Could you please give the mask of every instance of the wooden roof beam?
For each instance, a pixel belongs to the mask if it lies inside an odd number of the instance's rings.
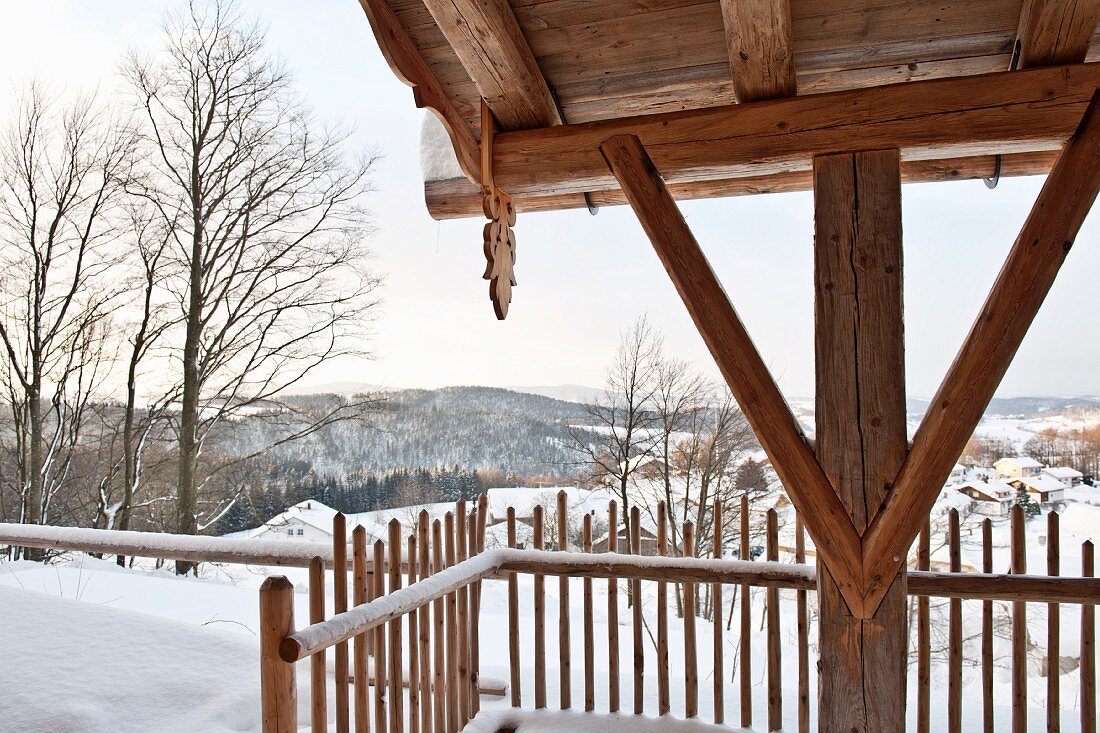
[[[912,447],[876,517],[862,537],[868,608],[874,608],[885,594],[919,528],[923,525],[952,468],[979,422],[1056,277],[1088,212],[1100,191],[1100,91],[1096,91],[1080,125],[1048,177],[975,322],[928,409],[914,437]]]
[[[791,12],[789,0],[721,0],[722,14],[736,100],[741,103],[781,97],[793,96],[796,92],[795,68]]]
[[[670,184],[667,188],[676,201],[811,190],[813,174],[808,170],[767,175]],[[430,181],[425,182],[425,199],[430,216],[438,220],[483,216],[483,189],[463,178]],[[993,177],[996,171],[995,156],[988,155],[968,158],[907,161],[901,165],[902,183],[970,180]],[[1056,151],[1018,154],[1003,155],[999,172],[1001,178],[1047,174],[1059,155]],[[588,204],[579,193],[544,196],[531,195],[514,198],[515,211],[522,213],[568,209],[586,208]],[[623,205],[628,202],[621,189],[591,193],[590,197],[593,205],[600,207]]]
[[[523,33],[507,0],[424,0],[425,5],[502,128],[506,130],[520,130],[561,124],[562,120],[553,97]]]
[[[809,170],[814,155],[845,150],[899,148],[903,162],[979,155],[1058,150],[1075,130],[1094,90],[1100,86],[1100,64],[1094,63],[914,82],[872,88],[512,132],[498,134],[494,147],[494,173],[497,184],[514,196],[567,194],[620,188],[599,154],[599,144],[611,137],[627,133],[639,137],[668,184]]]
[[[1024,0],[1017,32],[1019,46],[1018,69],[1084,62],[1087,56],[1092,38],[1100,19],[1100,0]]]

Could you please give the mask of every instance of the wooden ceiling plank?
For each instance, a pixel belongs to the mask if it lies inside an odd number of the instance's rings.
[[[833,573],[841,591],[854,610],[862,607],[861,559],[860,536],[812,451],[796,420],[649,156],[636,136],[624,135],[607,139],[600,148],[609,168],[613,171],[730,388],[806,524],[819,553]]]
[[[796,93],[796,83],[792,20],[789,0],[721,0],[721,5],[726,41],[736,100],[741,103],[774,98],[792,96]]]
[[[976,320],[927,411],[915,435],[911,450],[881,508],[863,538],[868,605],[876,606],[907,554],[908,547],[925,521],[951,469],[980,420],[1063,263],[1080,228],[1100,189],[1100,91],[1095,92],[1078,130],[1068,142],[1047,179]]]
[[[812,174],[809,170],[772,175],[672,184],[666,186],[676,200],[686,200],[811,190]],[[464,179],[450,179],[425,182],[425,196],[429,214],[437,220],[482,216],[482,192],[480,187]],[[970,158],[912,161],[902,163],[902,181],[906,183],[972,180],[993,177],[995,170],[995,156],[979,156]],[[1057,152],[1009,154],[1002,157],[1000,176],[1005,177],[1047,174],[1058,156]],[[528,196],[515,198],[515,209],[521,213],[581,208],[588,207],[581,194],[564,194],[559,196]],[[626,197],[620,189],[591,193],[592,203],[599,208],[627,204]]]
[[[503,128],[508,131],[551,126],[562,122],[555,101],[507,0],[424,0],[425,4],[465,69]]]
[[[1059,65],[1085,61],[1095,31],[1100,20],[1100,0],[1024,0],[1016,36],[1020,45],[1018,68]]]
[[[1071,136],[1095,89],[1100,87],[1100,64],[1084,64],[956,78],[919,81],[872,88],[507,133],[498,135],[493,156],[497,184],[514,195],[547,195],[616,189],[617,185],[597,150],[602,141],[619,134],[639,136],[668,182],[675,183],[809,170],[813,155],[848,150],[856,144],[866,148],[900,148],[903,161],[1056,150]]]

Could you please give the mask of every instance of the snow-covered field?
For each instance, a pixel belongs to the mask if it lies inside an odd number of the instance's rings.
[[[86,555],[74,555],[68,562],[48,566],[30,562],[0,563],[0,613],[4,619],[5,643],[0,646],[0,666],[16,679],[0,697],[0,728],[6,731],[258,731],[257,590],[268,569],[236,566],[204,566],[203,578],[179,578],[149,565],[128,571]],[[481,636],[482,677],[508,679],[506,583],[491,581],[484,583]],[[980,683],[976,664],[979,640],[970,638],[980,622],[980,603],[964,603],[966,625],[964,711],[966,730],[980,730]],[[786,730],[795,730],[797,662],[793,593],[785,593],[782,605],[784,720]],[[763,590],[754,592],[752,691],[756,729],[760,731],[767,712]],[[1079,541],[1100,528],[1100,507],[1072,504],[1063,518],[1063,551],[1066,574],[1079,568]],[[607,670],[606,581],[595,581],[596,710],[607,711]],[[530,576],[520,576],[524,705],[533,705],[533,588]],[[577,579],[571,583],[573,702],[578,708],[583,702],[582,584]],[[557,578],[547,582],[548,707],[558,707]],[[645,710],[656,716],[656,676],[654,584],[646,583],[644,594],[647,625]],[[710,722],[712,713],[711,625],[698,621],[700,722]],[[683,627],[670,612],[670,673],[673,715],[683,716]],[[725,637],[727,721],[739,719],[736,661],[739,643],[736,621]],[[621,608],[622,709],[632,710],[630,612]],[[1063,731],[1078,731],[1077,671],[1062,675]],[[1035,663],[1030,671],[1029,695],[1032,730],[1045,726],[1045,684]],[[933,729],[945,720],[945,659],[934,653],[933,686]],[[1079,623],[1077,608],[1062,609],[1062,656],[1077,655]],[[1009,700],[1008,640],[998,636],[995,700]],[[1031,604],[1030,633],[1038,653],[1046,643],[1045,606]],[[529,716],[517,719],[524,731],[576,728],[576,716],[566,715],[536,726]],[[1036,522],[1029,531],[1029,567],[1046,567]],[[308,723],[308,672],[303,663],[299,671],[300,722]],[[997,569],[1007,564],[1007,526],[998,523],[995,534]],[[271,572],[286,574],[304,591],[305,570],[280,568]],[[507,714],[507,700],[485,698],[484,711]],[[612,716],[583,719],[605,730],[622,728]],[[298,593],[296,618],[307,618],[306,595]],[[966,562],[975,564],[976,544],[964,542]],[[998,707],[998,729],[1008,724],[1008,708]],[[815,675],[811,674],[811,706],[816,702]],[[651,724],[653,730],[669,730],[664,721]],[[947,631],[933,632],[935,648]],[[816,666],[811,630],[811,670]],[[487,719],[476,730],[490,730]],[[933,614],[946,614],[944,603]],[[630,725],[640,733],[650,728]],[[684,726],[702,732],[705,726]]]

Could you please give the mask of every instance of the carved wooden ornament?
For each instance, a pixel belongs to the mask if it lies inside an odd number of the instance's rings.
[[[484,252],[487,262],[483,277],[490,281],[489,292],[497,318],[502,321],[506,318],[511,298],[512,287],[517,284],[514,274],[516,242],[512,228],[516,222],[516,214],[512,198],[496,186],[492,171],[492,148],[496,122],[487,104],[482,101],[481,160],[483,207],[484,214],[490,221],[484,225]]]
[[[516,242],[512,228],[517,220],[511,197],[497,189],[493,188],[484,190],[483,205],[485,216],[491,220],[484,225],[484,251],[487,263],[483,277],[490,281],[489,292],[497,318],[501,320],[506,318],[511,297],[512,287],[517,284],[514,273]]]

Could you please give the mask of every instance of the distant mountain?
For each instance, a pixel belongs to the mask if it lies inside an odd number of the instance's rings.
[[[578,404],[549,397],[492,387],[449,387],[440,389],[409,389],[386,392],[379,410],[364,423],[348,421],[335,424],[305,438],[276,448],[271,452],[285,460],[307,462],[317,474],[339,475],[354,471],[378,472],[403,467],[482,469],[498,468],[526,475],[572,471],[573,457],[569,444],[569,425],[585,422],[584,409]],[[245,455],[276,442],[285,425],[261,420],[244,420],[218,436],[218,448]],[[323,394],[288,398],[302,407],[327,399]]]
[[[1100,409],[1100,397],[1092,396],[1064,397],[1047,397],[1024,396],[1005,398],[993,398],[984,416],[989,418],[1002,417],[1031,418],[1078,409]],[[926,412],[930,401],[912,398],[907,401],[907,407],[910,417],[919,417]]]
[[[602,396],[604,390],[597,388],[580,385],[566,384],[551,386],[510,386],[506,388],[518,392],[544,396],[575,403],[589,403]]]

